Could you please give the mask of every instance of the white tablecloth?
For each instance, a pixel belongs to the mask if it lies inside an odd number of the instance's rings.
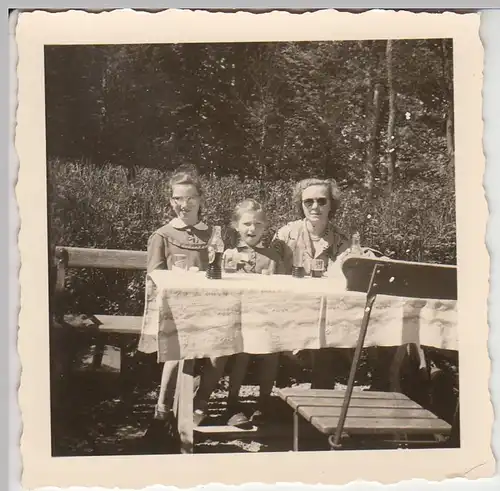
[[[283,275],[227,274],[220,280],[206,280],[204,273],[155,271],[147,276],[145,316],[139,349],[146,352],[158,352],[159,361],[229,355],[241,352],[254,353],[265,353],[327,347],[354,347],[357,341],[366,298],[366,294],[346,291],[344,277],[314,279],[310,278],[298,279]],[[365,346],[394,346],[407,343],[413,343],[458,351],[457,312],[456,301],[406,298],[378,295],[372,311]]]

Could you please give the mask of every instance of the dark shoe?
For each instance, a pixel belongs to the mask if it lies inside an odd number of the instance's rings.
[[[251,422],[257,425],[261,425],[266,422],[266,419],[262,410],[258,408],[251,414],[250,420]]]
[[[142,453],[147,454],[179,454],[181,449],[180,438],[178,431],[176,420],[172,412],[164,420],[158,419],[153,419],[151,422],[142,439]]]
[[[232,426],[243,429],[248,429],[252,428],[252,425],[243,411],[238,405],[233,406],[228,406],[226,411],[227,425]]]

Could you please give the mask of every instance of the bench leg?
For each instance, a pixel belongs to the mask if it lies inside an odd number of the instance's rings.
[[[299,429],[299,415],[297,411],[298,410],[294,410],[293,417],[293,451],[298,453],[299,449],[299,441],[298,443],[299,435],[298,436]]]
[[[194,360],[185,360],[180,362],[178,372],[175,400],[174,405],[181,443],[181,453],[186,454],[192,454],[194,445],[193,440],[193,430],[194,426],[193,417],[193,391],[194,385],[193,381],[194,365]]]
[[[63,376],[65,380],[65,385],[70,386],[71,384],[71,379],[73,375],[73,370],[75,362],[77,358],[78,350],[78,339],[76,333],[70,331],[66,331],[67,351],[64,357],[63,362]]]
[[[94,351],[94,355],[92,361],[92,365],[93,369],[99,369],[102,365],[102,361],[106,344],[107,337],[102,334],[98,334],[96,338],[96,342]]]
[[[458,397],[452,424],[451,434],[449,438],[449,443],[451,446],[460,448],[461,443],[460,432],[460,410],[459,399]]]
[[[122,341],[120,347],[120,372],[119,376],[120,390],[122,397],[123,402],[127,404],[127,403],[131,402],[131,396],[133,392],[131,372],[131,361],[128,355],[130,349],[129,345],[126,341]]]

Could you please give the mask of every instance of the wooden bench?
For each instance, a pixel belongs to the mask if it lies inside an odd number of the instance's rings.
[[[94,337],[95,347],[92,364],[93,368],[100,368],[106,344],[112,344],[120,348],[120,375],[123,399],[128,393],[128,374],[127,352],[131,339],[137,338],[141,332],[143,316],[110,315],[92,312],[83,315],[71,316],[66,315],[69,309],[64,293],[68,269],[84,269],[82,268],[146,271],[147,255],[146,251],[96,249],[60,246],[55,248],[53,255],[55,262],[51,271],[54,276],[51,309],[53,316],[52,327],[66,328],[72,334]],[[179,371],[174,406],[174,411],[178,419],[182,453],[191,453],[193,446],[193,423],[192,419],[193,409],[193,376],[191,366],[188,362],[185,369]],[[76,342],[62,347],[66,360],[63,372],[69,376],[76,355],[75,348]]]
[[[70,308],[65,293],[67,274],[69,269],[108,269],[146,271],[147,252],[141,251],[111,250],[70,247],[56,247],[54,256],[55,280],[53,301],[54,325],[58,327],[65,327],[72,330],[77,335],[89,336],[95,339],[95,347],[92,364],[93,368],[100,368],[106,344],[109,343],[116,346],[120,349],[120,373],[122,380],[126,371],[126,351],[132,339],[140,335],[142,322],[142,316],[110,315],[93,312],[84,312],[79,315],[68,315]],[[75,347],[68,346],[68,350],[74,352],[69,354],[65,370],[68,377],[75,354]]]

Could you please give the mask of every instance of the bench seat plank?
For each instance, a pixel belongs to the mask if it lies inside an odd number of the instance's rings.
[[[119,315],[115,316],[111,315],[96,315],[94,316],[100,323],[98,328],[100,332],[128,334],[140,334],[141,331],[143,316],[127,316]]]
[[[199,439],[203,440],[212,438],[216,439],[243,438],[289,438],[290,425],[287,423],[272,422],[268,424],[256,426],[247,429],[226,425],[206,425],[195,427],[194,432]],[[301,433],[303,437],[314,437],[318,435],[317,430],[305,422],[301,427]]]
[[[141,330],[143,316],[105,315],[97,314],[91,317],[79,315],[69,315],[64,315],[64,323],[73,328],[84,331],[123,334],[140,334]]]
[[[204,435],[206,436],[223,434],[227,436],[237,435],[240,436],[245,434],[255,436],[259,432],[259,428],[256,426],[246,429],[233,426],[225,425],[207,425],[203,426],[199,426],[194,428],[195,433]]]

